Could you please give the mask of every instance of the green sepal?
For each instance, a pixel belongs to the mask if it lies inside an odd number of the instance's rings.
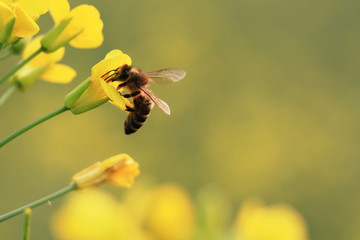
[[[12,35],[14,27],[16,21],[16,17],[14,16],[6,25],[0,35],[0,42],[3,43],[8,43]]]
[[[64,39],[59,38],[65,29],[69,24],[71,22],[72,18],[68,18],[55,27],[51,30],[43,37],[41,41],[41,45],[44,50],[44,52],[48,53],[53,52],[60,48],[64,46],[78,35],[79,33],[76,34],[68,38]]]
[[[11,44],[9,49],[13,54],[17,54],[18,55],[22,53],[28,41],[28,39],[20,38],[18,40]]]
[[[81,83],[74,89],[68,94],[65,96],[64,101],[64,105],[70,109],[71,109],[76,102],[85,91],[87,90],[91,83],[91,81],[89,78]]]
[[[37,68],[30,72],[25,75],[20,76],[18,75],[14,75],[14,76],[11,80],[11,84],[13,84],[17,83],[20,90],[25,91],[35,84],[36,83],[37,83],[41,75],[45,72],[48,67],[48,65],[45,66]]]
[[[79,114],[80,114],[93,109],[109,101],[109,98],[106,98],[99,100],[86,105],[77,107],[70,109],[71,112],[76,115]]]

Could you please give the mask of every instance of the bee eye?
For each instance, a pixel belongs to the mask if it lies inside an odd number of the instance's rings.
[[[119,77],[121,80],[127,80],[129,77],[129,69],[124,69],[121,73]]]

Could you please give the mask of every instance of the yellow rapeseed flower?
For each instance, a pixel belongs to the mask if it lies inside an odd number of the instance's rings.
[[[123,239],[127,238],[118,238],[119,230],[123,230],[123,226],[119,220],[117,212],[117,203],[115,199],[106,193],[99,190],[91,190],[93,191],[81,192],[76,192],[68,196],[65,203],[59,211],[55,213],[52,219],[52,228],[57,240],[58,239],[65,240],[100,240]]]
[[[68,43],[72,46],[78,48],[95,48],[100,46],[103,41],[103,33],[102,35],[103,24],[98,11],[94,6],[84,4],[78,6],[71,10],[70,11],[70,6],[67,0],[55,0],[50,7],[50,13],[55,23],[54,29],[47,34],[43,40],[42,45],[45,51],[50,52],[55,50],[60,47],[65,45]]]
[[[194,211],[190,200],[184,189],[174,184],[166,184],[154,188],[142,187],[138,185],[127,192],[123,201],[117,201],[109,195],[98,190],[94,190],[71,195],[65,203],[54,216],[52,223],[52,227],[58,240],[92,240],[115,239],[148,240],[152,239],[171,240],[188,240],[192,239],[195,224]]]
[[[67,83],[71,82],[76,75],[76,71],[67,65],[56,63],[63,59],[65,48],[63,47],[52,53],[41,53],[34,58],[29,62],[14,75],[13,81],[19,83],[20,90],[26,90],[31,86],[36,83],[39,78],[43,80],[48,82],[59,83]],[[27,58],[37,50],[40,48],[40,42],[43,36],[38,36],[27,44],[23,52],[22,58],[25,59]]]
[[[191,237],[194,233],[194,225],[195,219],[193,207],[189,197],[184,189],[177,185],[173,184],[166,184],[155,189],[149,203],[145,219],[145,225],[148,226],[148,230],[158,239],[171,240],[186,240],[191,239]]]
[[[88,187],[93,187],[102,184],[108,184],[116,186],[123,188],[128,188],[132,186],[134,181],[134,178],[140,174],[138,163],[133,160],[129,155],[125,154],[119,154],[105,160],[102,162],[98,162],[74,175],[72,179],[72,182],[77,184],[78,188],[80,189]]]
[[[253,199],[245,202],[239,212],[236,222],[236,228],[238,239],[245,240],[308,240],[305,221],[299,213],[295,209],[288,205],[284,204],[279,204],[271,206],[264,206],[261,201]]]
[[[91,76],[77,87],[65,97],[64,104],[67,107],[75,114],[79,114],[89,110],[109,101],[119,108],[125,111],[126,105],[131,106],[133,105],[126,99],[121,96],[116,88],[116,86],[111,83],[106,83],[102,77],[106,73],[119,67],[125,64],[131,65],[131,58],[119,50],[112,50],[106,55],[104,59],[95,65],[91,70]]]
[[[39,31],[39,26],[35,23],[39,16],[45,13],[49,10],[50,4],[50,0],[0,0],[0,36],[6,27],[12,21],[10,20],[15,19],[14,26],[11,27],[11,31],[5,36],[1,36],[1,43],[10,43],[14,41],[19,37],[25,38],[30,37],[34,35]]]

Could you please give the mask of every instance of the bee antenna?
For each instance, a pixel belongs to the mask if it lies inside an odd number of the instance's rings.
[[[101,76],[101,78],[102,78],[109,73],[113,71],[116,71],[118,69],[113,69],[111,70],[110,70]],[[115,73],[111,75],[109,76],[111,76],[115,74]]]
[[[109,79],[110,78],[115,75],[117,74],[115,73],[114,73],[110,75],[103,80],[108,81]]]

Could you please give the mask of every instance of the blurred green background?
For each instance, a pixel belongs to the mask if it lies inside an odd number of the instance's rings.
[[[0,110],[1,121],[0,130],[1,139],[32,121],[60,107],[64,96],[90,74],[90,68],[112,49],[119,48],[132,57],[133,65],[145,71],[174,67],[185,69],[188,75],[182,82],[169,86],[151,86],[152,91],[170,105],[172,112],[170,118],[155,107],[148,121],[140,131],[130,136],[124,136],[123,124],[126,114],[108,104],[81,115],[63,114],[30,131],[0,150],[0,211],[3,213],[50,193],[68,183],[74,173],[90,164],[125,151],[141,164],[142,177],[151,176],[159,183],[176,182],[187,188],[194,197],[202,186],[212,183],[220,187],[235,207],[245,199],[256,195],[269,203],[286,202],[295,207],[306,219],[311,240],[360,239],[360,191],[358,185],[360,179],[359,116],[360,13],[360,2],[351,0],[303,1],[267,0],[181,1],[104,1],[69,1],[72,7],[85,3],[93,4],[99,9],[104,23],[104,44],[98,49],[84,50],[67,47],[65,57],[62,62],[76,68],[78,75],[70,85],[58,85],[41,82],[25,93],[16,92]],[[33,213],[32,239],[52,239],[48,221],[53,211],[61,205],[62,200],[55,200],[52,208],[42,206]],[[20,239],[22,232],[22,216],[0,224],[0,239]],[[0,65],[1,76],[5,74],[19,59],[14,57]],[[52,27],[51,18],[47,15],[40,18],[41,33]]]

